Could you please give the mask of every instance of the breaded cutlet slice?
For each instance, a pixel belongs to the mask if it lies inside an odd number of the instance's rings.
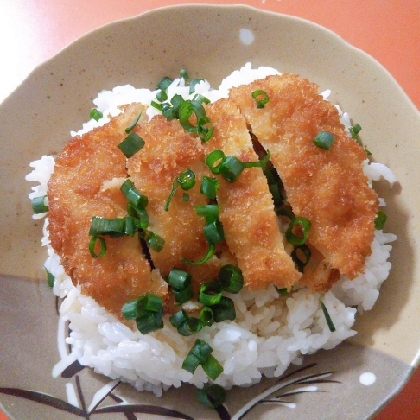
[[[217,198],[220,209],[220,220],[223,226],[228,246],[237,259],[239,267],[242,271],[246,286],[251,290],[264,288],[271,283],[280,288],[289,288],[300,278],[300,274],[295,268],[294,262],[286,252],[283,243],[283,236],[278,227],[272,197],[262,168],[246,168],[235,182],[229,182],[219,176],[220,186]],[[226,156],[236,156],[240,161],[247,162],[258,161],[258,157],[253,148],[251,138],[244,119],[235,103],[227,99],[221,99],[206,106],[206,113],[214,125],[213,137],[203,145],[206,155],[217,149],[222,150]]]
[[[127,176],[125,156],[117,147],[126,135],[123,131],[143,106],[136,104],[127,108],[126,112],[114,118],[108,123],[68,142],[59,156],[55,160],[54,172],[48,184],[49,220],[48,228],[51,245],[59,256],[67,274],[72,278],[75,285],[81,285],[83,293],[90,296],[112,313],[121,318],[121,309],[124,303],[148,292],[163,296],[167,295],[167,285],[156,270],[152,272],[149,264],[142,251],[137,237],[106,238],[107,251],[103,257],[93,258],[89,251],[89,232],[92,217],[119,218],[126,216],[127,200],[118,188]],[[140,122],[145,122],[145,113]]]
[[[340,116],[334,105],[322,98],[318,91],[318,86],[304,78],[293,74],[284,74],[255,81],[249,85],[233,88],[230,92],[230,97],[237,105],[246,119],[250,129],[264,148],[270,150],[272,161],[283,182],[288,200],[296,216],[309,219],[312,224],[308,240],[323,256],[327,274],[332,267],[350,278],[354,278],[363,271],[366,257],[370,255],[374,232],[374,222],[378,208],[378,197],[368,183],[368,178],[363,174],[362,164],[366,157],[366,152],[354,139],[350,138],[340,122]],[[321,131],[328,131],[334,135],[335,140],[330,150],[324,150],[314,145],[313,139]],[[268,95],[269,101],[263,108],[258,108],[251,92],[262,90]],[[329,281],[329,277],[325,276],[325,281]]]

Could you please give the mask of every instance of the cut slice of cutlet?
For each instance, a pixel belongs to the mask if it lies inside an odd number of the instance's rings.
[[[237,258],[239,267],[243,273],[245,284],[250,290],[262,289],[272,283],[279,288],[290,288],[301,276],[291,258],[284,249],[282,234],[279,230],[272,197],[262,168],[246,168],[235,182],[229,182],[217,175],[220,181],[220,186],[217,197],[220,208],[220,220],[224,229],[227,244],[230,250]],[[206,106],[206,113],[214,125],[213,137],[203,145],[206,155],[217,149],[222,150],[226,156],[236,156],[240,161],[247,162],[258,161],[258,157],[253,148],[251,138],[246,125],[245,119],[234,102],[227,99],[221,99]]]

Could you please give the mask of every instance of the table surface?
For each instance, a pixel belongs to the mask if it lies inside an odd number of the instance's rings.
[[[106,0],[100,3],[81,0],[0,0],[0,55],[1,59],[0,74],[0,104],[23,81],[34,68],[57,53],[67,45],[82,35],[108,22],[133,16],[155,8],[183,3],[246,4],[263,9],[301,17],[320,24],[332,30],[353,45],[360,48],[378,60],[395,78],[416,106],[420,110],[420,0],[414,0],[321,0],[245,0],[239,1],[229,0],[211,1],[189,0]],[[420,368],[403,389],[374,419],[376,420],[411,420],[420,418]],[[8,419],[0,411],[0,420]]]

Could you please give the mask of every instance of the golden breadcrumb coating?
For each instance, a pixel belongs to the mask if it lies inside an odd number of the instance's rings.
[[[235,182],[229,182],[219,176],[220,186],[217,198],[220,209],[220,220],[224,229],[227,243],[231,251],[238,260],[238,266],[242,271],[246,286],[252,290],[264,288],[272,283],[281,288],[290,288],[300,277],[300,273],[296,270],[293,262],[284,249],[282,236],[277,225],[277,220],[274,210],[274,203],[262,168],[246,168]],[[227,99],[221,99],[206,107],[207,116],[211,119],[214,125],[213,137],[204,146],[206,155],[217,149],[223,150],[226,156],[235,156],[244,162],[253,162],[258,161],[258,157],[253,148],[251,138],[246,126],[245,120],[234,103]]]
[[[364,150],[354,139],[349,138],[340,121],[337,109],[319,95],[317,86],[302,77],[292,74],[285,74],[278,76],[271,76],[231,90],[230,97],[238,106],[245,117],[252,132],[265,149],[271,151],[271,159],[283,182],[288,200],[296,216],[309,219],[312,224],[309,236],[309,243],[323,255],[326,263],[351,279],[363,271],[366,257],[371,254],[371,245],[374,233],[374,220],[377,214],[378,198],[375,192],[370,187],[362,169],[362,162],[367,158]],[[335,141],[330,150],[322,150],[313,144],[313,138],[321,131],[328,131],[335,135]],[[266,91],[270,102],[263,109],[258,109],[251,93],[258,90]]]
[[[126,158],[116,146],[124,139],[124,128],[129,124],[128,120],[140,109],[137,105],[109,123],[69,142],[55,161],[55,168],[48,185],[49,219],[48,230],[52,246],[59,256],[67,274],[71,276],[75,285],[80,284],[84,293],[90,296],[114,314],[119,315],[124,302],[133,299],[148,292],[163,296],[167,294],[167,285],[157,272],[151,273],[149,264],[143,253],[137,237],[126,236],[106,240],[106,257],[92,258],[89,251],[89,242],[91,238],[88,234],[93,216],[101,216],[107,218],[125,217],[127,201],[119,189],[119,182],[116,187],[107,188],[106,184],[114,178],[126,178]]]

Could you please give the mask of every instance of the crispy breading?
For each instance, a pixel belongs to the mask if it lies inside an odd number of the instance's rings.
[[[125,114],[120,115],[109,123],[69,142],[55,161],[55,168],[48,185],[49,219],[48,230],[52,246],[60,257],[65,270],[72,278],[75,284],[81,284],[83,293],[91,296],[104,307],[118,316],[124,303],[148,292],[164,296],[167,292],[167,285],[157,272],[151,273],[149,264],[143,253],[137,237],[128,236],[106,240],[107,249],[105,258],[92,258],[88,249],[90,238],[88,234],[93,215],[111,218],[126,216],[126,200],[118,187],[104,188],[104,184],[114,178],[126,179],[126,158],[116,146],[125,138],[124,129],[141,107],[137,105],[128,108]]]
[[[213,280],[217,275],[222,262],[215,256],[202,265],[190,265],[183,262],[183,258],[192,261],[199,261],[206,253],[208,247],[203,230],[204,218],[197,215],[194,205],[207,205],[207,199],[200,191],[200,182],[203,175],[212,175],[204,164],[203,147],[199,139],[188,134],[181,126],[178,120],[169,121],[161,116],[156,116],[149,123],[138,128],[138,134],[143,138],[145,145],[141,151],[129,159],[127,168],[130,176],[136,187],[150,200],[147,209],[150,220],[150,230],[161,236],[166,242],[161,252],[150,251],[153,262],[161,272],[163,276],[167,276],[170,270],[176,267],[187,271],[192,275],[195,284]],[[187,169],[191,169],[194,173],[196,178],[195,187],[184,192],[179,186],[171,201],[166,212],[165,206],[174,181],[179,175]],[[183,193],[188,193],[188,202],[183,199]]]
[[[279,230],[272,197],[262,168],[246,168],[235,182],[229,182],[219,176],[220,186],[217,198],[220,209],[220,220],[224,229],[227,243],[231,251],[238,260],[238,266],[242,270],[246,286],[252,290],[261,289],[272,283],[281,288],[289,288],[300,278],[300,274],[295,268],[293,261],[284,249],[282,236]],[[244,162],[253,162],[258,161],[258,157],[253,147],[250,135],[247,129],[245,120],[234,103],[227,99],[222,99],[205,107],[207,115],[212,121],[214,125],[214,134],[210,141],[204,144],[206,155],[217,149],[223,150],[226,156],[235,156]]]
[[[363,271],[366,257],[371,254],[371,245],[374,233],[374,220],[377,214],[378,198],[376,194],[370,187],[362,169],[362,162],[367,158],[364,149],[353,139],[349,138],[340,122],[338,111],[334,106],[319,95],[317,86],[302,77],[292,74],[285,74],[278,76],[271,76],[231,90],[230,97],[239,107],[246,119],[252,132],[265,149],[271,151],[271,159],[283,182],[287,197],[296,216],[309,219],[312,224],[308,240],[324,257],[326,263],[352,279]],[[335,135],[335,141],[330,150],[323,150],[313,145],[313,138],[321,131],[328,131]],[[255,100],[251,97],[251,93],[258,90],[264,90],[270,99],[263,109],[257,108]]]

